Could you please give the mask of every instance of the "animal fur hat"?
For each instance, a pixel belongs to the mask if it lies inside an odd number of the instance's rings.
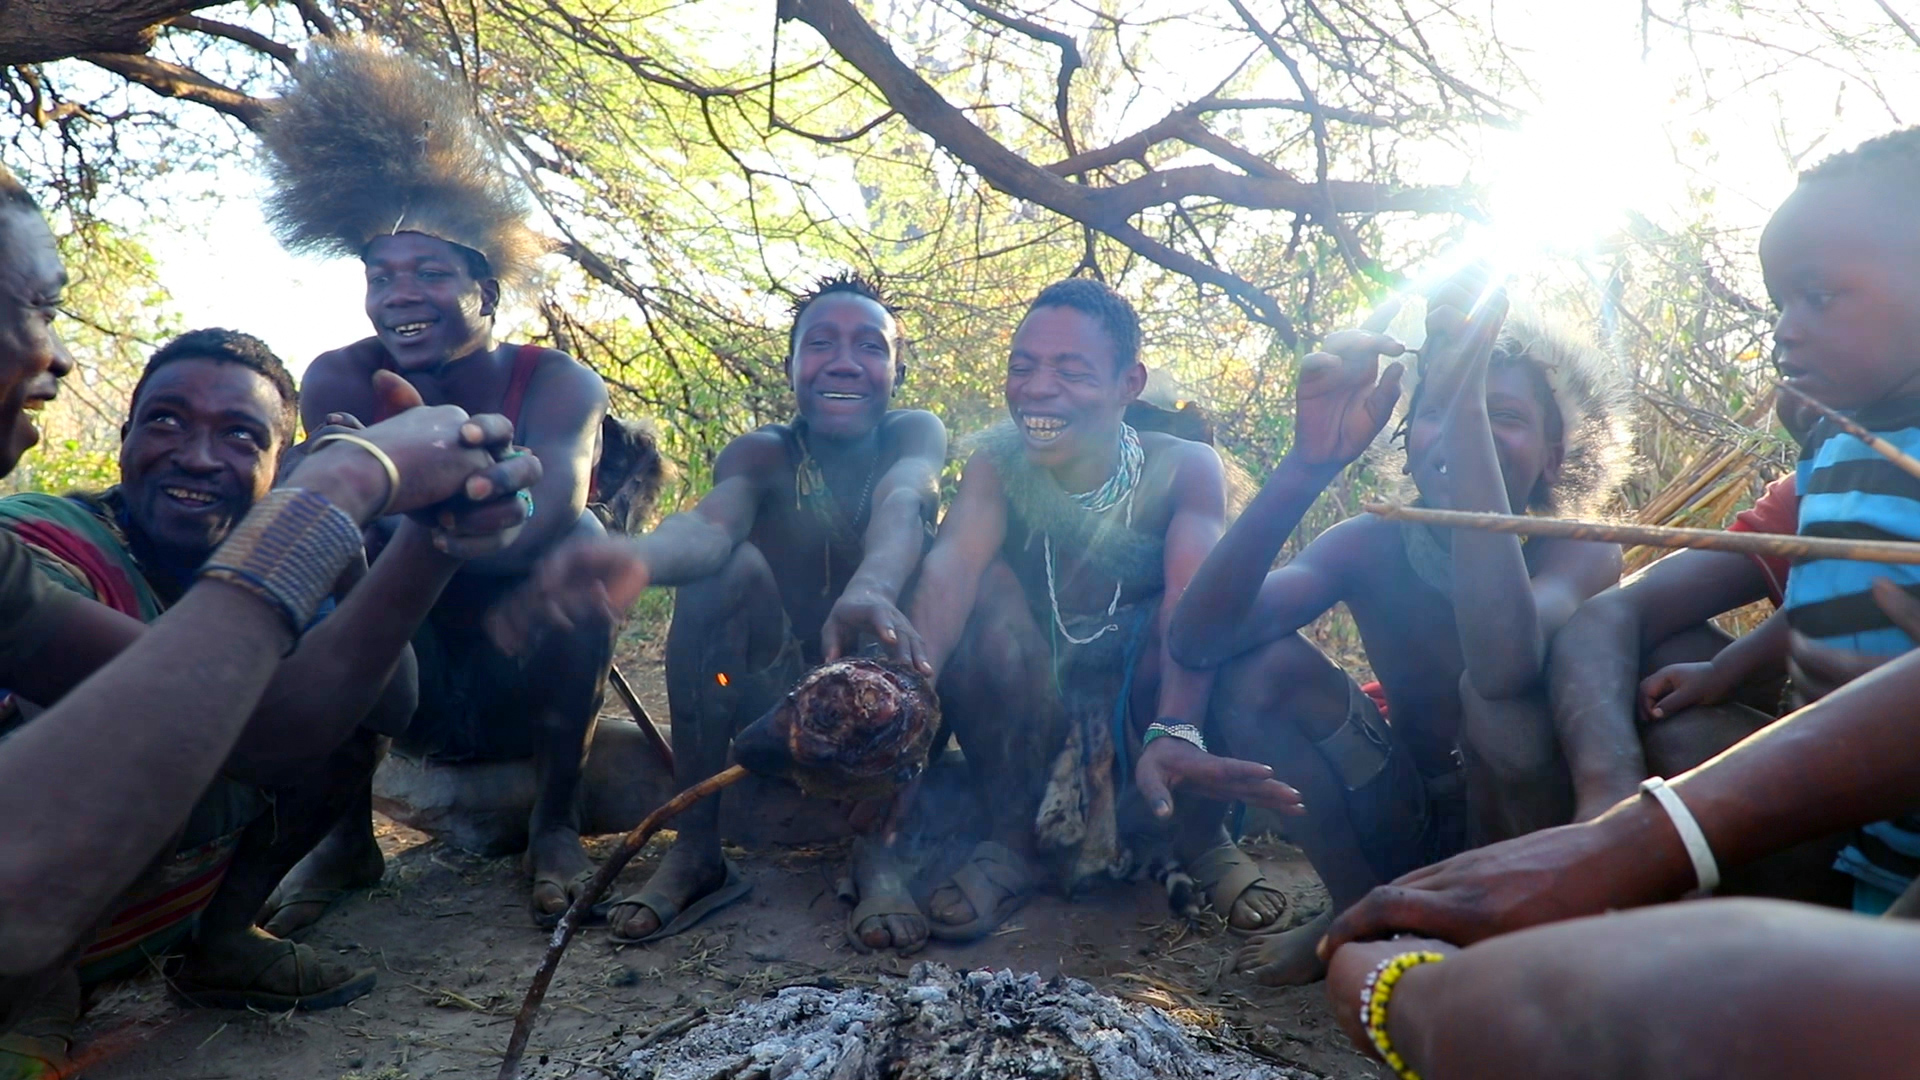
[[[1597,513],[1629,475],[1632,437],[1632,387],[1626,371],[1617,359],[1572,330],[1535,315],[1516,312],[1508,316],[1495,346],[1494,364],[1528,363],[1540,370],[1562,422],[1564,456],[1559,475],[1543,504],[1515,510],[1538,509],[1558,515],[1585,516]],[[1386,430],[1399,432],[1405,423],[1404,414],[1418,395],[1425,364],[1411,363],[1402,397],[1403,420]]]
[[[422,63],[364,35],[316,44],[294,71],[292,86],[274,104],[262,134],[272,191],[267,200],[267,215],[278,237],[291,250],[360,258],[375,237],[408,231],[429,235],[479,252],[506,289],[527,285],[544,244],[524,222],[529,209],[524,193],[503,170],[460,88]]]

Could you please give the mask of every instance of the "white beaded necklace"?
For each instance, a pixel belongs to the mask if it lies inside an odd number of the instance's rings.
[[[1084,493],[1069,493],[1069,497],[1092,514],[1105,514],[1123,503],[1126,507],[1124,524],[1131,529],[1135,493],[1143,472],[1144,451],[1136,430],[1122,421],[1120,435],[1120,462],[1114,474],[1096,490]],[[1087,638],[1076,637],[1066,627],[1057,601],[1055,561],[1049,532],[1043,534],[1044,559],[1051,612],[1057,631],[1075,645],[1087,645],[1120,628],[1119,623],[1109,622]],[[1110,621],[1116,614],[1123,584],[1117,580],[1106,614]]]

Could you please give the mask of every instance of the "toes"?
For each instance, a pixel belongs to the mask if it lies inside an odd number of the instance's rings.
[[[617,905],[609,914],[608,921],[612,932],[621,937],[635,938],[648,936],[658,929],[659,921],[655,913],[643,905],[633,904]]]

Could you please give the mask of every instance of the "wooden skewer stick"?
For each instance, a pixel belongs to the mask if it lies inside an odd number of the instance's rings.
[[[624,703],[631,716],[644,733],[650,746],[665,765],[669,774],[673,773],[675,766],[673,751],[654,723],[624,675],[614,666],[609,669],[609,681]]]
[[[600,868],[581,895],[566,911],[554,929],[547,951],[521,1004],[497,1080],[517,1080],[519,1067],[537,1014],[563,953],[590,911],[621,871],[664,823],[703,799],[743,779],[748,773],[742,766],[734,765],[686,789],[648,815],[641,823],[623,837],[618,849]]]
[[[1811,407],[1846,432],[1866,443],[1879,454],[1916,478],[1920,478],[1920,460],[1905,453],[1884,439],[1853,420],[1789,385],[1781,384],[1779,389],[1798,401]]]
[[[1920,543],[1841,539],[1628,524],[1616,524],[1489,513],[1443,510],[1378,502],[1366,504],[1364,509],[1381,517],[1447,528],[1463,528],[1519,535],[1534,535],[1665,548],[1695,548],[1800,560],[1835,559],[1866,562],[1920,565]]]

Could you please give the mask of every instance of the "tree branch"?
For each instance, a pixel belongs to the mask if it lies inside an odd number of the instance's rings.
[[[296,9],[306,23],[322,36],[333,37],[339,36],[340,30],[336,21],[313,0],[293,0]]]
[[[297,54],[295,49],[249,28],[191,15],[182,15],[169,20],[168,25],[183,29],[228,39],[270,56],[289,67],[297,61]]]
[[[151,48],[158,26],[171,18],[216,5],[215,0],[0,0],[0,67],[47,62],[91,52],[143,54]]]
[[[958,0],[965,8],[1000,25],[1057,47],[1061,53],[1061,63],[1056,76],[1055,108],[1061,139],[1070,157],[1078,152],[1071,129],[1069,111],[1069,90],[1073,73],[1085,65],[1076,43],[1069,35],[1026,19],[1006,14],[976,0]]]
[[[235,118],[256,131],[266,119],[267,102],[215,82],[186,67],[143,55],[95,52],[80,54],[80,58],[165,96],[206,105]]]

